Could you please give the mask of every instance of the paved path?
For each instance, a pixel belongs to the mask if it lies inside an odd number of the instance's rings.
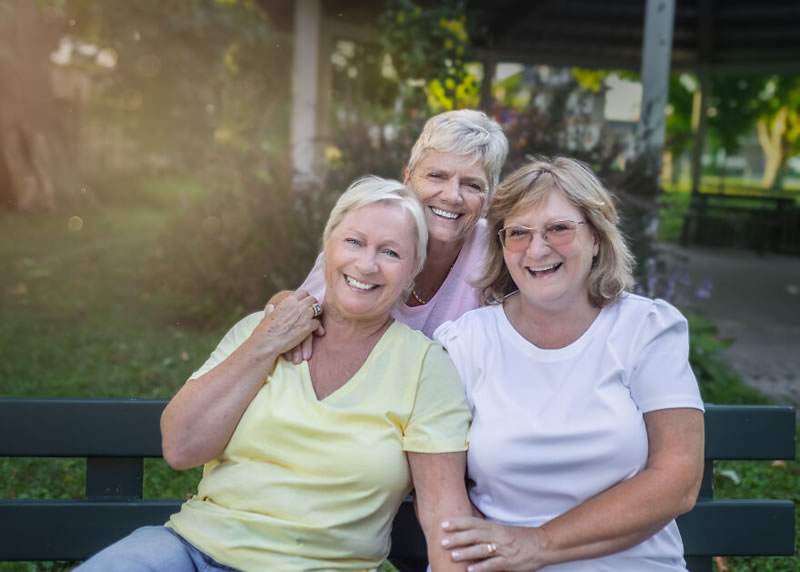
[[[669,246],[676,252],[686,256],[687,269],[694,285],[710,278],[713,283],[711,297],[696,300],[694,305],[716,323],[722,336],[734,338],[736,342],[724,351],[726,359],[748,384],[773,397],[779,402],[800,404],[800,257],[790,257],[771,254],[760,256],[750,251],[696,247],[685,249]]]

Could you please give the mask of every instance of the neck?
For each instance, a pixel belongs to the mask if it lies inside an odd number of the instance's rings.
[[[426,261],[422,272],[430,268],[449,268],[455,261],[466,239],[456,241],[442,242],[434,239],[430,239],[428,244]]]
[[[509,298],[504,305],[509,320],[517,331],[531,343],[542,349],[556,349],[565,347],[580,338],[589,328],[601,310],[591,305],[587,297],[583,303],[571,304],[568,308],[562,309],[544,308],[525,299],[521,292]]]
[[[353,319],[344,316],[329,304],[323,303],[322,325],[325,329],[325,335],[322,339],[335,342],[359,342],[382,334],[392,322],[393,318],[388,314],[362,319]]]

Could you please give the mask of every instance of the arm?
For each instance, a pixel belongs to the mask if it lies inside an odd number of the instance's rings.
[[[415,505],[417,516],[426,538],[428,557],[432,570],[464,570],[464,565],[453,562],[441,542],[445,531],[439,526],[444,516],[463,515],[471,515],[471,505],[467,496],[464,479],[466,467],[466,452],[442,453],[435,454],[427,453],[407,452],[415,493]]]
[[[644,469],[633,477],[623,481],[537,528],[509,527],[472,518],[451,518],[445,528],[448,533],[446,539],[455,549],[451,554],[456,561],[485,558],[470,569],[476,572],[496,570],[534,570],[548,564],[604,556],[632,547],[650,537],[678,515],[691,510],[698,494],[703,470],[704,425],[702,411],[690,408],[657,410],[644,414],[649,446],[648,460]],[[492,558],[488,558],[487,543],[496,543],[498,553]]]
[[[228,442],[245,410],[261,387],[281,353],[292,347],[320,326],[320,321],[312,318],[315,299],[302,290],[285,297],[274,310],[266,315],[248,338],[214,369],[186,383],[171,400],[161,416],[162,445],[164,459],[175,469],[184,469],[203,464],[220,454]]]

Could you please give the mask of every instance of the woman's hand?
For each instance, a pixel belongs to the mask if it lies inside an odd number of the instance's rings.
[[[539,528],[524,528],[503,525],[475,517],[454,517],[442,523],[442,528],[446,532],[441,545],[451,551],[451,558],[458,562],[469,562],[468,572],[503,571],[521,571],[536,570],[545,564],[542,555],[546,541],[544,533]]]
[[[311,358],[312,354],[312,344],[313,336],[322,336],[326,333],[324,327],[318,319],[319,326],[298,343],[288,350],[283,352],[283,358],[297,365]],[[272,296],[266,306],[265,311],[268,314],[285,299],[296,292],[285,290],[279,292]],[[311,297],[315,303],[319,303],[312,295]]]
[[[254,344],[261,344],[263,351],[282,353],[287,360],[298,347],[304,357],[305,353],[305,345],[307,345],[308,357],[310,357],[312,332],[318,335],[324,334],[324,329],[314,310],[314,306],[321,309],[316,299],[303,289],[298,291],[275,294],[265,308],[265,314],[264,318],[254,331],[251,337]],[[290,359],[296,364],[303,360]],[[277,305],[272,301],[278,299]]]

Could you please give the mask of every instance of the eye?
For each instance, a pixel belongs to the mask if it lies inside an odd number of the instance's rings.
[[[383,253],[386,254],[391,257],[396,258],[400,258],[400,257],[399,253],[392,249],[383,249]]]
[[[551,232],[556,234],[568,232],[572,229],[572,224],[566,221],[562,222],[556,222],[551,224],[546,227],[546,232],[551,233]]]
[[[506,237],[513,239],[517,239],[526,237],[530,235],[530,231],[528,229],[521,227],[512,227],[506,230]]]
[[[357,239],[356,238],[348,237],[349,238],[345,238],[345,242],[352,245],[356,246],[360,246],[361,242]]]
[[[436,172],[432,172],[427,176],[430,178],[439,179],[443,178],[443,175],[440,173]]]
[[[466,186],[468,187],[472,190],[476,192],[482,192],[483,190],[480,184],[476,183],[467,183]]]

